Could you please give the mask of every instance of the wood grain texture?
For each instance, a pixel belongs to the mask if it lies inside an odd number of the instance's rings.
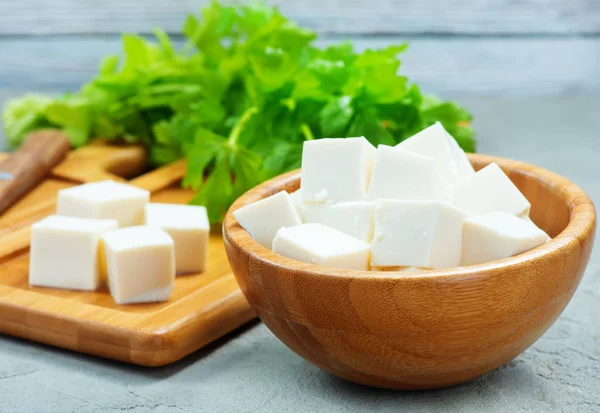
[[[493,96],[547,96],[600,93],[600,39],[477,39],[385,37],[368,39],[349,39],[354,41],[358,50],[383,47],[409,40],[410,44],[409,50],[401,56],[402,64],[400,72],[419,85],[424,92],[450,96],[456,95]],[[39,91],[57,94],[76,90],[95,75],[101,58],[107,54],[119,54],[121,45],[118,38],[83,38],[0,39],[0,62],[9,62],[0,66],[0,88],[15,88],[14,97],[28,91]],[[319,43],[326,46],[335,40],[325,40]]]
[[[0,235],[3,241],[0,245],[0,257],[10,256],[25,250],[29,247],[30,225],[45,216],[52,214],[56,209],[56,199],[55,195],[58,190],[77,184],[109,179],[123,181],[125,177],[136,175],[146,168],[146,151],[139,146],[131,145],[109,146],[100,140],[90,145],[69,153],[64,161],[52,169],[52,175],[45,180],[0,216]],[[172,183],[174,174],[180,178],[183,174],[182,168],[172,165],[152,173],[146,178],[140,177],[136,178],[147,180],[156,185],[141,186],[153,192],[168,186]],[[170,177],[171,181],[165,181],[165,177]]]
[[[70,150],[71,146],[64,134],[54,131],[40,131],[29,136],[18,150],[12,153],[10,157],[0,162],[0,171],[3,175],[0,179],[0,215],[4,212],[29,191],[40,183],[50,173],[52,169],[63,160]]]
[[[571,182],[549,171],[523,163],[482,155],[469,155],[477,170],[495,160],[531,202],[533,220],[554,238],[547,244],[511,258],[474,266],[410,274],[354,271],[333,269],[298,262],[275,254],[253,241],[249,234],[239,226],[232,213],[235,209],[282,190],[293,191],[299,187],[299,172],[293,172],[274,179],[250,191],[236,201],[226,216],[224,227],[225,246],[233,271],[247,299],[270,330],[291,349],[312,363],[336,375],[359,383],[388,388],[421,389],[449,386],[475,378],[508,362],[534,343],[553,323],[568,303],[579,283],[588,261],[594,240],[596,217],[594,205],[586,194]]]
[[[55,212],[56,193],[59,189],[90,181],[107,178],[105,167],[112,171],[129,172],[136,170],[145,163],[144,151],[131,147],[108,148],[94,145],[79,150],[69,156],[57,170],[62,178],[69,177],[69,181],[60,180],[56,175],[47,180],[0,218],[0,332],[37,341],[72,350],[147,366],[158,366],[172,363],[242,325],[255,317],[239,288],[228,264],[220,233],[211,234],[209,245],[209,267],[204,273],[177,277],[171,298],[165,303],[122,306],[116,305],[105,286],[97,292],[81,292],[29,287],[28,282],[28,252],[30,224]],[[185,164],[180,162],[159,169],[129,182],[152,191],[152,202],[186,203],[194,194],[176,185],[185,171]]]
[[[599,33],[600,7],[596,0],[466,0],[451,3],[443,0],[380,0],[375,3],[363,0],[270,0],[269,3],[279,6],[285,15],[302,24],[324,33],[345,34],[388,33],[519,33],[582,34]],[[155,27],[159,26],[170,32],[179,32],[186,13],[198,11],[200,7],[208,4],[210,0],[176,0],[170,1],[148,0],[142,4],[135,0],[107,0],[102,2],[70,0],[57,0],[50,2],[39,0],[24,0],[13,2],[5,0],[0,3],[0,34],[115,33],[124,31],[149,33]]]
[[[139,146],[125,144],[115,145],[103,140],[96,140],[90,145],[69,153],[64,162],[53,168],[52,175],[58,178],[80,182],[87,182],[103,180],[113,180],[120,181],[137,176],[147,169],[147,155],[145,149]]]

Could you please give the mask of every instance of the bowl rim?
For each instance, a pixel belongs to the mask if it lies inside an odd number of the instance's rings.
[[[565,248],[572,247],[588,237],[593,236],[596,222],[596,212],[593,202],[582,189],[569,180],[547,169],[526,163],[505,158],[481,154],[467,154],[470,160],[483,164],[495,162],[505,171],[517,171],[522,174],[531,176],[547,185],[559,190],[569,210],[569,221],[566,227],[555,237],[545,244],[515,256],[475,265],[454,267],[445,269],[427,269],[413,272],[366,270],[352,270],[329,267],[294,260],[277,254],[255,241],[247,231],[241,227],[232,213],[241,207],[277,193],[294,184],[300,177],[300,169],[277,176],[251,189],[237,199],[229,209],[223,222],[223,234],[224,240],[249,254],[252,258],[284,270],[300,271],[319,277],[323,276],[343,278],[381,279],[386,280],[402,278],[420,280],[424,278],[453,278],[457,276],[470,276],[494,270],[520,266],[528,262],[542,259],[547,256],[564,252]]]

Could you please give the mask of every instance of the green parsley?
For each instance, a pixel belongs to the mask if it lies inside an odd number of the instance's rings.
[[[316,34],[288,20],[275,8],[260,3],[238,6],[228,6],[214,2],[202,11],[201,18],[189,14],[182,28],[187,44],[180,50],[175,49],[168,35],[159,29],[155,31],[156,43],[128,33],[123,36],[124,59],[110,55],[101,63],[98,75],[77,92],[56,98],[31,94],[7,103],[2,117],[9,144],[16,148],[31,131],[49,127],[64,130],[74,147],[86,145],[94,136],[144,144],[149,148],[151,165],[160,166],[185,157],[189,168],[181,185],[197,192],[192,203],[208,206],[211,222],[219,222],[234,199],[253,186],[271,177],[300,166],[303,141],[325,137],[364,136],[374,144],[393,145],[439,120],[466,151],[475,151],[474,131],[470,126],[471,114],[456,104],[422,94],[417,85],[397,73],[401,64],[397,56],[407,48],[406,44],[358,53],[349,42],[323,48],[315,45]]]

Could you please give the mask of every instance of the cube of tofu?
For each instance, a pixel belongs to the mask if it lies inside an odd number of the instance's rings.
[[[108,232],[103,236],[110,292],[117,304],[125,304],[158,302],[168,300],[174,287],[175,269],[174,243],[172,238],[163,230],[157,227],[143,226],[136,226]]]
[[[404,266],[439,269],[453,267],[460,265],[463,221],[469,214],[443,202],[435,201],[414,201],[382,200],[377,203],[374,216],[375,231],[371,247],[372,258],[371,265],[377,267]]]
[[[58,191],[57,214],[67,216],[97,219],[116,219],[121,227],[143,224],[144,206],[149,200],[149,191],[125,184],[108,180],[85,184]]]
[[[159,227],[168,233],[174,241],[176,269],[177,274],[199,273],[205,270],[207,266],[208,249],[209,245],[210,226],[206,208],[202,206],[184,205],[157,203],[148,203],[145,208],[145,219],[146,225]]]
[[[376,149],[363,137],[357,138],[335,139],[321,139],[304,142],[302,159],[301,188],[302,199],[306,203],[331,203],[347,201],[365,201]]]
[[[267,248],[271,248],[273,240],[278,230],[283,227],[290,227],[301,224],[301,220],[291,199],[289,194],[282,190],[281,192],[238,209],[232,213],[240,225],[259,243]]]
[[[46,218],[32,225],[31,232],[30,264],[29,283],[34,286],[38,286],[78,290],[96,290],[100,280],[100,268],[99,251],[101,247],[101,237],[105,232],[117,229],[118,225],[117,220],[98,220],[54,215]]]
[[[537,225],[530,217],[528,212],[527,214],[519,215],[519,219],[520,218],[524,220],[537,226]],[[552,239],[544,230],[544,232],[546,235],[546,241],[550,241]],[[542,229],[538,227],[539,229],[543,231]]]
[[[367,195],[367,200],[374,201],[381,199],[412,200],[449,200],[451,191],[445,188],[445,184],[437,173],[435,158],[385,145],[379,145]]]
[[[462,265],[474,265],[510,257],[529,250],[547,242],[547,235],[533,223],[505,212],[495,212],[483,216],[473,217],[465,220],[463,232]]]
[[[368,270],[370,248],[369,244],[337,230],[318,223],[309,223],[287,228],[281,228],[273,241],[273,251],[283,256],[304,262],[335,268],[362,270]]]
[[[304,203],[302,199],[300,190],[299,189],[290,194],[290,198],[301,220],[303,220],[303,208],[304,208],[306,204]]]
[[[474,170],[467,157],[456,141],[445,129],[439,121],[395,146],[395,147],[425,156],[433,157],[435,159],[437,171],[440,177],[447,181],[450,186],[453,186],[470,176],[474,175]]]
[[[475,215],[485,215],[493,212],[502,211],[516,216],[529,214],[530,206],[529,202],[496,163],[491,163],[471,177],[456,186],[454,190],[455,206]]]
[[[319,223],[341,231],[348,235],[361,240],[365,242],[370,243],[373,236],[373,230],[374,226],[373,219],[375,204],[371,202],[344,202],[330,205],[307,205],[302,208],[302,217],[305,223]]]

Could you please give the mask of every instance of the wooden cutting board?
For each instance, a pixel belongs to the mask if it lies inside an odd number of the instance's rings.
[[[255,317],[237,285],[228,263],[219,229],[210,239],[208,270],[202,273],[177,277],[171,299],[164,303],[119,306],[115,303],[105,287],[96,292],[82,292],[30,287],[28,279],[30,224],[55,212],[57,191],[77,184],[107,179],[124,180],[123,176],[139,176],[128,182],[134,185],[151,191],[153,202],[186,203],[194,194],[178,186],[185,171],[185,163],[181,161],[142,175],[146,162],[145,150],[136,146],[111,146],[98,143],[72,152],[54,169],[51,175],[0,217],[0,332],[75,351],[147,366],[162,366],[178,360],[242,325]],[[7,156],[0,153],[0,160]]]

